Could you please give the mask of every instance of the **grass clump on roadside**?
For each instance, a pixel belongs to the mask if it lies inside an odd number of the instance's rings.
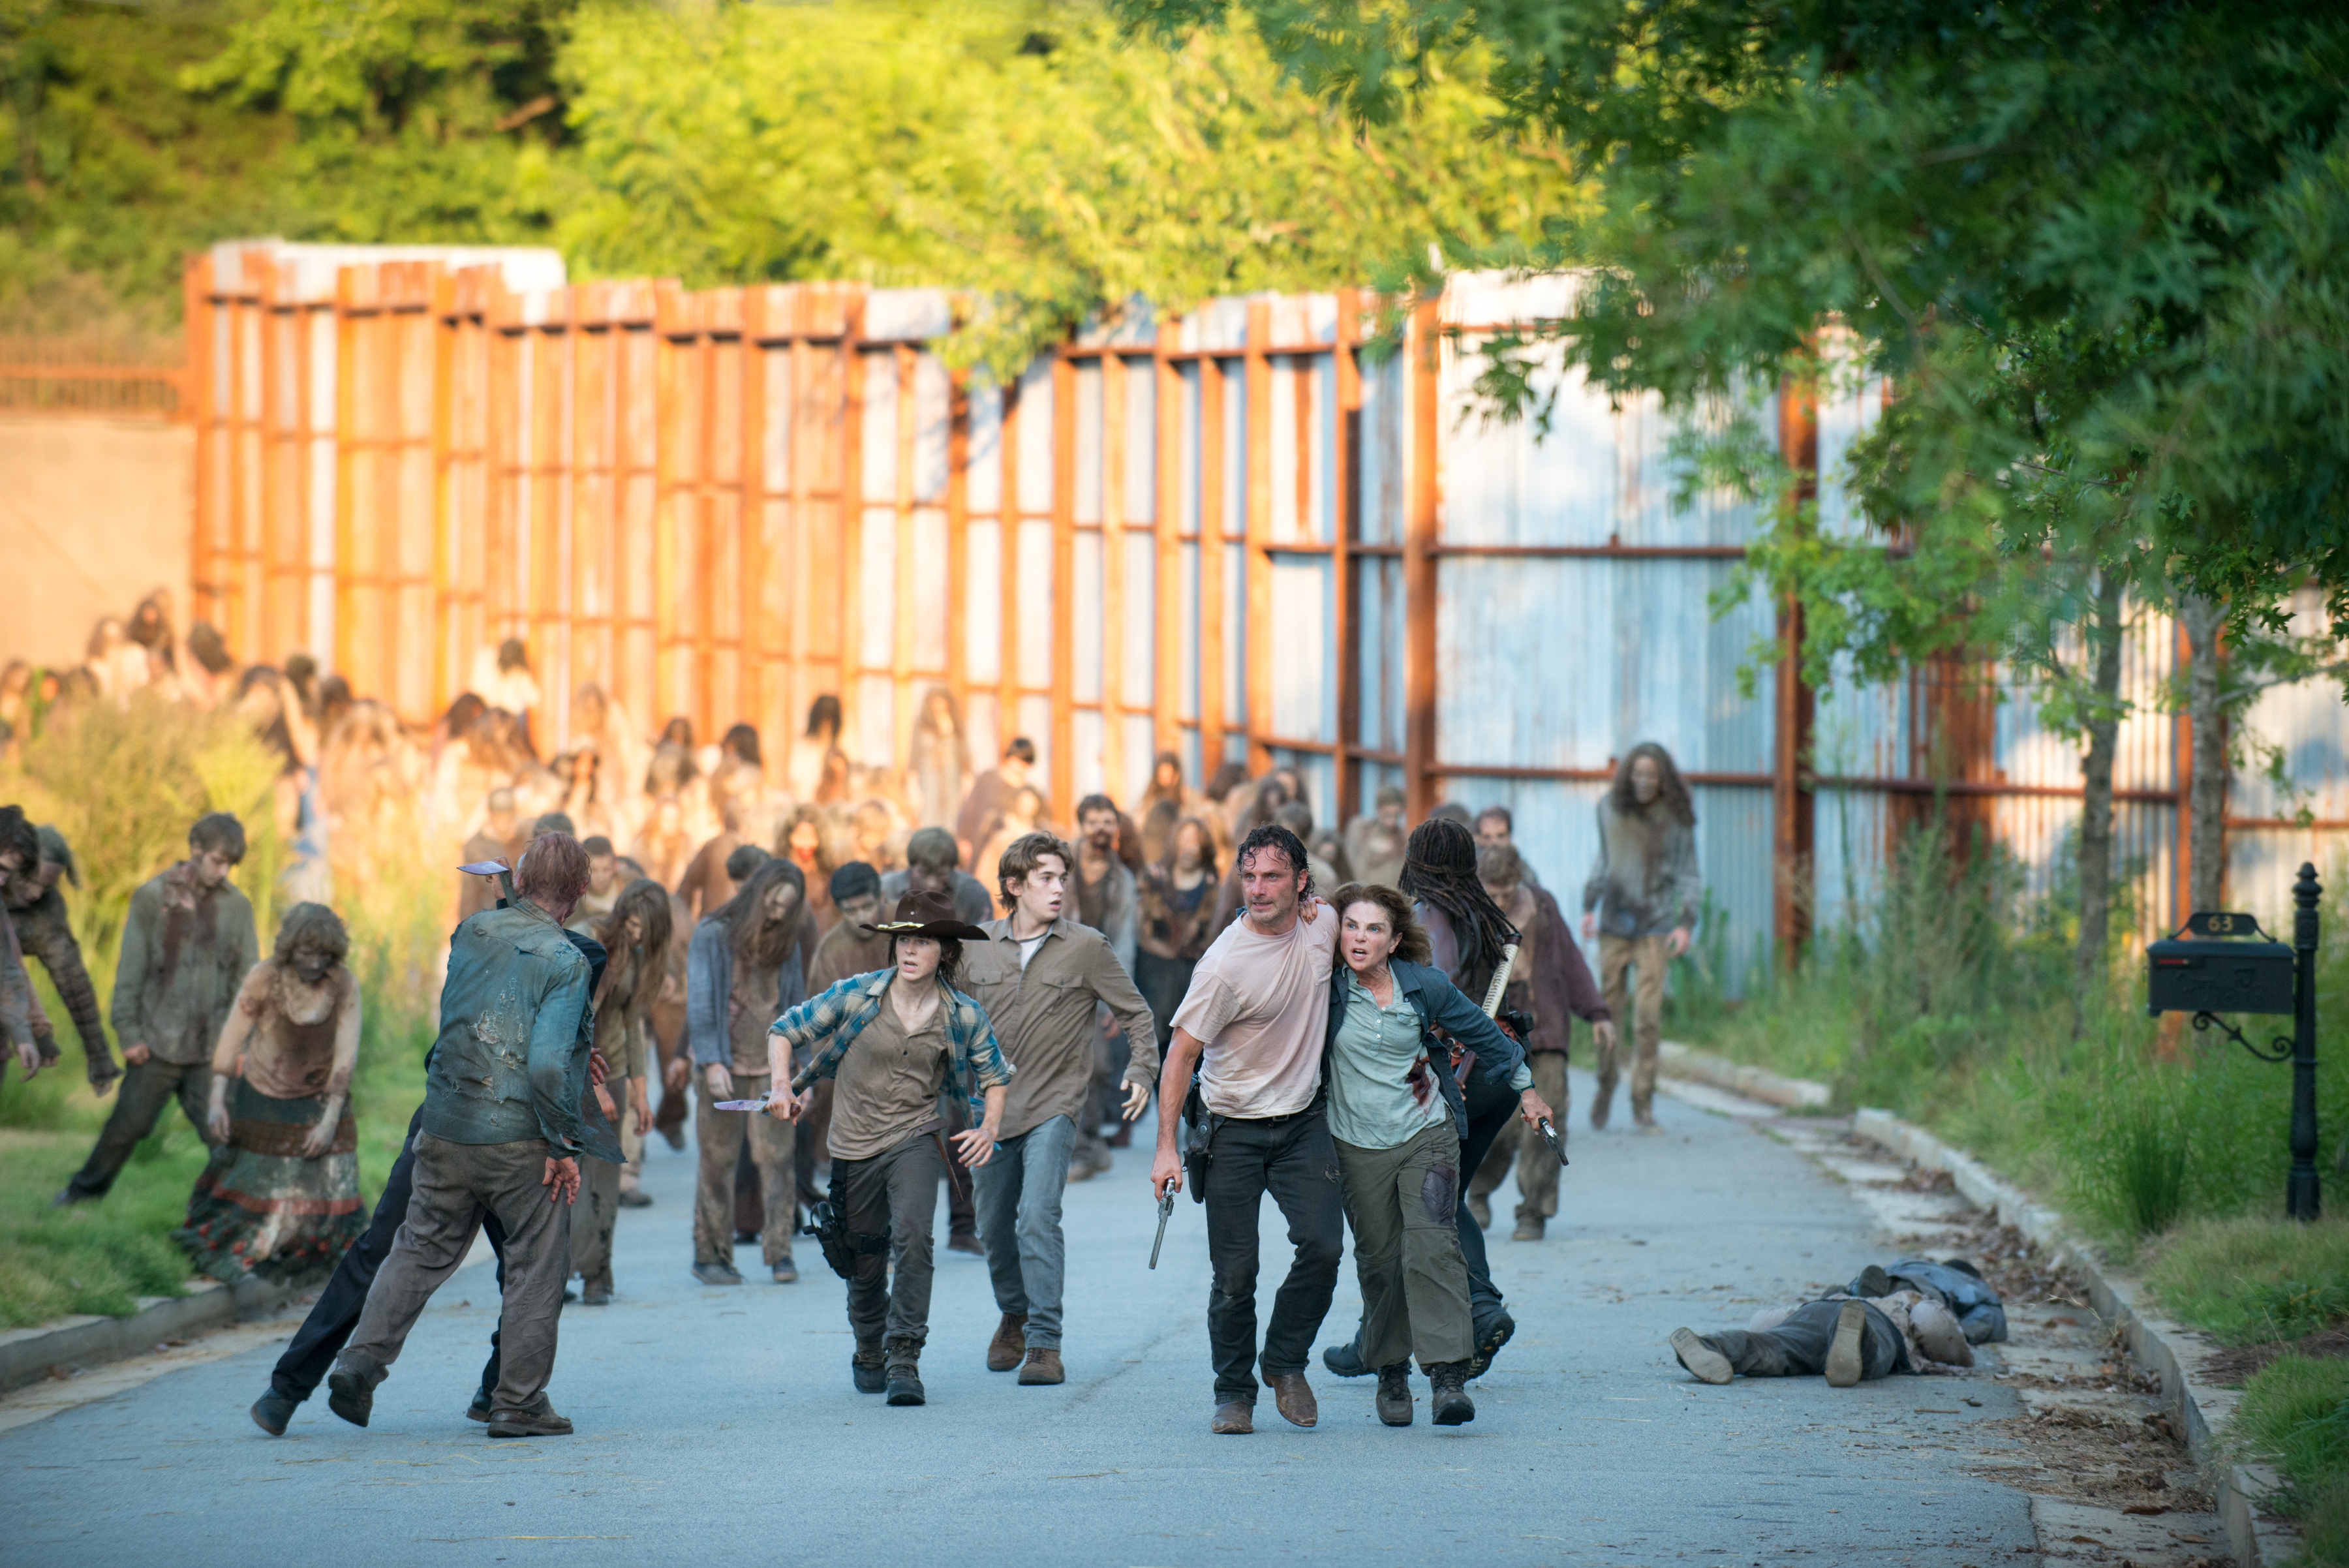
[[[2248,1382],[2230,1430],[2230,1444],[2241,1457],[2273,1466],[2282,1479],[2282,1487],[2262,1502],[2302,1522],[2304,1532],[2301,1563],[2313,1564],[2349,1563],[2349,1358],[2287,1354],[2272,1361]]]
[[[136,1297],[183,1294],[191,1272],[187,1257],[168,1233],[184,1220],[189,1192],[206,1158],[202,1142],[174,1109],[157,1135],[142,1143],[105,1200],[51,1210],[50,1199],[89,1153],[89,1137],[78,1131],[0,1130],[0,1328],[27,1327],[75,1314],[125,1314],[136,1310]]]
[[[2281,1219],[2238,1217],[2189,1220],[2146,1251],[2146,1279],[2165,1310],[2232,1346],[2293,1341],[2349,1321],[2349,1220],[2336,1217],[2305,1224]]]

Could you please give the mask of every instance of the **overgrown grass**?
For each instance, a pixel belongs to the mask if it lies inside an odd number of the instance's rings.
[[[2145,1251],[2146,1278],[2163,1308],[2230,1345],[2292,1341],[2349,1317],[2349,1220],[2335,1216],[2307,1226],[2282,1219],[2244,1217],[2189,1220]]]
[[[180,1295],[191,1273],[188,1259],[168,1232],[183,1221],[189,1192],[206,1158],[202,1141],[174,1108],[159,1136],[143,1143],[105,1201],[52,1210],[48,1201],[89,1153],[90,1138],[81,1131],[0,1130],[0,1328],[29,1326],[73,1314],[129,1314],[140,1295]]]
[[[2241,1456],[2273,1465],[2284,1483],[2269,1505],[2302,1520],[2306,1532],[2301,1562],[2312,1564],[2349,1563],[2349,1359],[2286,1355],[2269,1364],[2247,1384],[2230,1432],[2231,1444]]]
[[[48,726],[27,746],[21,769],[0,774],[0,801],[21,801],[36,820],[57,823],[79,859],[83,887],[67,889],[68,907],[103,1006],[111,991],[122,919],[137,885],[184,854],[187,826],[205,809],[234,810],[245,823],[249,849],[237,881],[254,903],[264,953],[285,903],[278,879],[286,861],[274,824],[274,761],[235,720],[141,701],[122,711],[100,705]],[[191,1272],[168,1232],[183,1220],[187,1197],[204,1159],[201,1138],[171,1107],[104,1201],[50,1210],[47,1202],[83,1158],[114,1102],[93,1096],[68,1045],[66,1061],[27,1084],[12,1073],[0,1094],[0,1325],[21,1326],[72,1313],[129,1313],[136,1296],[179,1293]],[[385,818],[335,838],[335,903],[352,932],[349,963],[362,983],[364,1029],[353,1090],[362,1190],[370,1199],[379,1189],[419,1099],[440,970],[449,873],[418,854],[426,838],[397,806]],[[71,1024],[36,965],[36,991],[67,1038]]]

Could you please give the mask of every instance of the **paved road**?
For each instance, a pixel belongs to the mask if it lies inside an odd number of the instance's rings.
[[[1976,1409],[1910,1378],[1837,1391],[1815,1379],[1696,1386],[1663,1345],[1672,1326],[1741,1324],[1754,1309],[1849,1277],[1878,1248],[1877,1220],[1841,1182],[1754,1127],[1670,1099],[1659,1102],[1665,1137],[1578,1133],[1562,1215],[1538,1246],[1506,1239],[1507,1188],[1492,1253],[1521,1331],[1475,1393],[1479,1418],[1455,1430],[1376,1423],[1368,1383],[1312,1374],[1322,1405],[1317,1429],[1288,1428],[1264,1398],[1253,1438],[1211,1437],[1204,1223],[1182,1200],[1157,1272],[1144,1269],[1154,1218],[1140,1151],[1070,1195],[1069,1383],[1028,1389],[982,1366],[995,1312],[979,1261],[943,1253],[920,1409],[891,1409],[851,1389],[842,1290],[810,1246],[799,1284],[704,1290],[688,1273],[690,1158],[657,1147],[647,1175],[657,1206],[622,1215],[614,1306],[569,1309],[552,1395],[580,1429],[569,1439],[493,1443],[462,1416],[495,1313],[488,1268],[461,1271],[420,1324],[362,1432],[312,1401],[282,1440],[267,1439],[244,1416],[275,1353],[264,1348],[173,1371],[121,1394],[1,1433],[0,1561],[38,1564],[471,1563],[641,1564],[649,1562],[1190,1565],[1264,1562],[1519,1564],[1700,1562],[1975,1565],[2035,1550],[2026,1499],[1966,1472],[1976,1425],[2016,1412],[2008,1389],[1975,1383]],[[1344,1337],[1358,1309],[1349,1262],[1322,1344]],[[1280,1255],[1278,1214],[1267,1204],[1266,1256]]]

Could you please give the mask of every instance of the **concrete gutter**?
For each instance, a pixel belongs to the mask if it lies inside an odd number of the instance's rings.
[[[1672,1042],[1659,1043],[1659,1069],[1664,1075],[1692,1080],[1768,1104],[1794,1110],[1825,1110],[1832,1101],[1830,1086],[1810,1081],[1785,1077]]]
[[[274,1315],[298,1293],[250,1275],[230,1287],[207,1278],[191,1281],[186,1296],[139,1298],[139,1309],[126,1317],[78,1314],[35,1327],[0,1332],[0,1393],[16,1389],[56,1373],[64,1375],[150,1351],[167,1340],[184,1338],[235,1322]]]
[[[2243,1568],[2276,1568],[2298,1553],[2300,1532],[2292,1522],[2261,1517],[2257,1500],[2278,1488],[2279,1477],[2268,1467],[2236,1463],[2216,1438],[2231,1418],[2240,1394],[2200,1378],[2200,1366],[2217,1348],[2208,1335],[2138,1307],[2143,1283],[2112,1268],[2068,1230],[2060,1212],[2033,1200],[1969,1155],[1882,1109],[1862,1109],[1853,1117],[1853,1132],[1925,1168],[1946,1171],[1961,1195],[2023,1234],[2088,1285],[2095,1308],[2106,1321],[2120,1325],[2138,1366],[2158,1373],[2169,1415],[2187,1439],[2190,1455],[2211,1484],[2234,1561]]]

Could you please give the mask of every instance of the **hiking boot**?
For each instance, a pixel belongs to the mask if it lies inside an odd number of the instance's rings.
[[[799,1275],[792,1259],[787,1255],[772,1266],[771,1275],[772,1282],[779,1284],[786,1284],[798,1281]]]
[[[1594,1130],[1603,1130],[1607,1126],[1610,1112],[1614,1085],[1611,1082],[1602,1082],[1595,1094],[1589,1114],[1589,1124]]]
[[[1688,1327],[1674,1330],[1668,1340],[1681,1365],[1700,1381],[1713,1385],[1724,1385],[1732,1380],[1733,1370],[1728,1359]]]
[[[594,1306],[609,1305],[613,1295],[613,1285],[611,1280],[607,1277],[593,1281],[582,1281],[580,1303]]]
[[[1477,1331],[1475,1354],[1467,1364],[1466,1377],[1472,1379],[1482,1376],[1501,1349],[1514,1335],[1516,1324],[1505,1310]]]
[[[1252,1416],[1252,1402],[1236,1399],[1219,1403],[1216,1407],[1211,1420],[1210,1432],[1220,1435],[1246,1435],[1253,1433]]]
[[[1517,1218],[1512,1239],[1516,1241],[1540,1241],[1545,1238],[1545,1217],[1538,1215],[1522,1215]]]
[[[619,1191],[616,1200],[620,1207],[636,1209],[652,1206],[654,1200],[650,1195],[638,1189],[629,1189]]]
[[[1862,1297],[1878,1298],[1891,1294],[1893,1291],[1892,1279],[1881,1265],[1871,1263],[1864,1268],[1855,1283],[1854,1294]]]
[[[1391,1427],[1409,1427],[1413,1422],[1414,1402],[1409,1382],[1409,1362],[1402,1362],[1378,1369],[1378,1382],[1373,1407],[1381,1423]]]
[[[491,1389],[480,1389],[473,1395],[465,1413],[468,1419],[485,1424],[492,1419],[493,1408],[493,1395]]]
[[[728,1262],[698,1262],[691,1267],[694,1277],[703,1284],[712,1286],[740,1285],[743,1282],[742,1276]]]
[[[1318,1402],[1301,1373],[1269,1375],[1267,1380],[1274,1392],[1277,1408],[1283,1418],[1300,1428],[1313,1428],[1318,1422]]]
[[[299,1402],[279,1394],[274,1388],[255,1401],[248,1412],[256,1425],[272,1437],[283,1437],[293,1414],[298,1409]]]
[[[983,1256],[985,1250],[980,1239],[976,1233],[967,1231],[951,1234],[947,1245],[948,1251],[968,1254]]]
[[[886,1382],[884,1354],[880,1345],[858,1345],[852,1356],[852,1383],[858,1392],[872,1394],[884,1392]]]
[[[338,1417],[362,1428],[367,1426],[372,1406],[372,1390],[357,1374],[337,1368],[330,1373],[327,1380],[329,1409]]]
[[[1475,1415],[1475,1406],[1464,1389],[1468,1364],[1461,1362],[1438,1363],[1425,1368],[1432,1385],[1431,1406],[1431,1423],[1439,1426],[1458,1426],[1473,1421]]]
[[[533,1438],[573,1435],[573,1423],[543,1401],[536,1409],[510,1411],[492,1416],[487,1434],[493,1438]]]
[[[1361,1357],[1359,1324],[1355,1339],[1345,1345],[1326,1347],[1322,1355],[1325,1367],[1333,1374],[1344,1377],[1369,1376],[1375,1370],[1365,1363]]]
[[[1863,1337],[1866,1322],[1866,1307],[1858,1299],[1847,1299],[1841,1305],[1825,1366],[1826,1382],[1832,1387],[1852,1387],[1863,1379]]]
[[[1066,1380],[1061,1355],[1057,1347],[1036,1346],[1027,1350],[1017,1381],[1023,1386],[1060,1385]]]
[[[1492,1212],[1488,1197],[1481,1195],[1471,1195],[1467,1203],[1469,1212],[1481,1231],[1488,1231],[1492,1225]]]
[[[926,1393],[918,1375],[919,1345],[909,1336],[896,1336],[888,1341],[885,1362],[885,1401],[891,1406],[920,1406],[926,1404]]]
[[[1024,1357],[1024,1326],[1029,1318],[1025,1314],[1004,1313],[987,1349],[986,1365],[988,1370],[995,1372],[1009,1371],[1021,1366]]]

